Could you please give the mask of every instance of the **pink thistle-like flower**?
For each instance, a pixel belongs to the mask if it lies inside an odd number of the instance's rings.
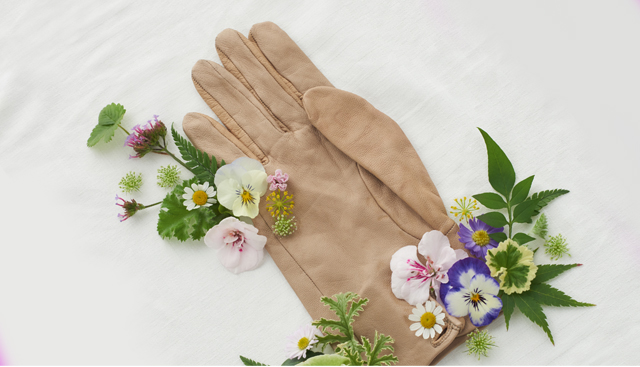
[[[130,158],[140,158],[155,149],[162,148],[160,145],[160,139],[164,140],[167,133],[167,129],[163,122],[158,119],[158,115],[154,115],[154,120],[147,120],[147,124],[134,126],[133,131],[125,140],[124,146],[132,147],[137,154],[135,155],[130,155]]]
[[[221,263],[230,271],[236,274],[256,268],[262,260],[264,255],[264,247],[267,240],[266,236],[258,235],[258,229],[252,225],[241,221],[234,217],[228,217],[223,220],[217,225],[210,229],[205,236],[204,241],[206,245],[214,249],[218,250],[218,256]]]
[[[392,257],[390,264],[392,272],[391,284],[393,293],[397,298],[405,300],[412,305],[424,304],[429,299],[431,288],[433,288],[438,299],[439,295],[440,284],[449,282],[447,271],[455,262],[469,256],[462,250],[453,250],[447,238],[439,231],[434,230],[425,233],[417,246],[405,246],[396,251]],[[424,256],[426,264],[422,263],[417,256],[417,252]]]
[[[144,208],[144,204],[138,203],[133,199],[131,201],[127,201],[117,195],[116,196],[116,205],[122,207],[124,210],[124,214],[119,213],[118,216],[121,222],[126,220],[132,216],[138,211]]]
[[[275,174],[267,176],[267,182],[270,183],[270,190],[273,191],[279,189],[284,192],[287,187],[287,182],[290,175],[283,173],[281,169],[276,169]]]

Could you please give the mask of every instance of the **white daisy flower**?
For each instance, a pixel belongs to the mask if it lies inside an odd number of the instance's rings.
[[[192,187],[184,187],[185,194],[182,196],[185,200],[183,204],[186,206],[188,211],[202,207],[208,207],[217,202],[214,198],[216,192],[213,187],[214,186],[209,186],[208,182],[203,183],[205,184],[199,185],[195,183],[190,186]]]
[[[318,341],[317,336],[322,336],[322,333],[315,327],[311,325],[306,325],[301,327],[287,338],[288,340],[285,350],[287,358],[294,359],[306,358],[306,352],[314,346]]]
[[[423,336],[424,339],[428,339],[429,337],[434,338],[436,333],[440,334],[443,330],[445,314],[441,306],[437,305],[435,301],[426,301],[425,305],[419,304],[413,309],[413,313],[408,317],[410,321],[415,321],[417,322],[409,326],[411,331],[416,331],[415,336]]]

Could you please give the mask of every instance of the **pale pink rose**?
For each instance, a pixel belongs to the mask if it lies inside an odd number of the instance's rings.
[[[440,284],[449,282],[447,271],[455,262],[469,256],[462,250],[453,250],[447,238],[439,231],[434,230],[425,233],[417,246],[405,246],[396,251],[392,257],[390,264],[392,272],[391,284],[393,293],[397,298],[405,300],[412,305],[424,304],[429,299],[431,287],[439,300],[439,294]],[[426,258],[426,266],[418,259],[417,251]]]
[[[285,191],[287,187],[286,181],[287,183],[289,176],[289,175],[285,173],[283,173],[281,169],[276,169],[275,174],[273,175],[269,175],[266,182],[270,183],[270,190],[273,191],[280,189],[281,191]]]
[[[210,229],[205,236],[204,241],[206,245],[214,249],[218,250],[218,256],[221,263],[230,271],[236,274],[256,268],[262,260],[264,255],[264,248],[267,238],[261,235],[257,235],[258,231],[254,226],[241,221],[234,217],[228,217],[223,220],[217,225]]]

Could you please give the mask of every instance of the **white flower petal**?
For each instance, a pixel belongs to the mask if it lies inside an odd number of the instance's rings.
[[[206,201],[209,203],[213,204],[217,203],[217,200],[213,198],[210,198]]]
[[[431,329],[425,329],[423,335],[423,337],[425,340],[429,338],[430,330]]]
[[[430,337],[433,338],[435,337],[435,332],[434,328],[431,328],[430,331]]]
[[[485,303],[479,302],[477,311],[474,307],[469,307],[469,317],[473,325],[480,327],[487,325],[491,322],[496,318],[497,318],[502,308],[502,303],[500,299],[496,296],[488,294],[484,294],[485,299]]]
[[[218,194],[217,198],[221,205],[228,209],[232,209],[235,201],[239,198],[239,192],[242,188],[238,182],[230,179],[219,183],[218,188]]]
[[[191,189],[192,188],[194,192],[197,191],[201,190],[200,189],[198,184],[194,183],[191,185]]]
[[[215,188],[214,190],[213,186],[208,187],[205,191],[210,198],[212,196],[215,195]]]
[[[443,330],[441,326],[437,324],[435,326],[434,324],[433,330],[439,334],[441,334]]]
[[[209,187],[209,182],[205,182],[204,184],[200,186],[200,188],[201,190],[206,192]]]
[[[267,178],[266,172],[262,171],[253,170],[245,173],[242,177],[242,186],[245,188],[249,188],[253,195],[258,198],[264,195],[266,192],[268,185],[266,180]]]
[[[434,311],[433,310],[434,315],[438,315],[442,313],[443,310],[441,306],[437,306]]]
[[[425,330],[424,327],[420,326],[420,328],[416,331],[415,335],[417,336],[421,336]]]
[[[499,291],[499,284],[496,280],[489,276],[485,274],[476,274],[471,280],[469,289],[473,289],[473,290],[477,289],[481,292],[479,293],[497,295]]]
[[[425,311],[428,312],[433,313],[433,312],[436,306],[435,303],[436,302],[428,301],[425,304]]]
[[[186,193],[182,195],[182,198],[188,200],[189,200],[193,198],[193,194],[190,194]]]
[[[463,317],[469,314],[469,307],[464,297],[467,292],[466,289],[460,289],[454,288],[449,291],[445,297],[444,302],[446,308],[449,314],[456,317]]]
[[[442,313],[437,315],[436,316],[436,322],[439,322],[444,320],[446,316],[444,313]]]
[[[238,166],[242,168],[246,171],[258,170],[259,171],[265,172],[265,170],[261,163],[257,160],[246,157],[240,157],[235,160],[231,163],[235,166]]]
[[[440,257],[440,254],[443,249],[450,248],[449,240],[441,232],[436,230],[432,230],[424,234],[418,245],[418,250],[425,258],[428,257],[435,261]]]
[[[415,331],[419,329],[421,326],[421,324],[419,323],[415,323],[411,324],[409,328],[410,328],[411,331]]]
[[[416,322],[420,321],[421,317],[417,315],[413,314],[409,315],[408,317],[410,321],[414,321]]]
[[[417,309],[420,315],[424,314],[426,311],[425,307],[421,304],[417,304],[419,305],[416,305],[416,309]]]
[[[212,206],[212,204],[207,202],[207,203],[202,205],[202,207],[208,207]]]
[[[191,196],[194,194],[194,190],[193,190],[189,187],[185,187],[184,189],[185,193]]]

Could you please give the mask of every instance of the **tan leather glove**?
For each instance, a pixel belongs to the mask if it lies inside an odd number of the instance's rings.
[[[372,338],[375,330],[393,337],[395,350],[401,364],[417,365],[430,363],[451,344],[465,325],[464,319],[447,316],[445,331],[436,340],[419,338],[409,329],[412,306],[394,296],[391,290],[390,260],[395,251],[404,246],[417,244],[425,231],[438,230],[447,235],[454,249],[464,248],[457,238],[457,225],[448,216],[442,202],[419,157],[398,125],[359,96],[334,88],[292,40],[275,24],[267,22],[254,25],[248,38],[228,28],[217,37],[216,46],[224,67],[210,61],[200,60],[192,70],[193,81],[201,96],[223,122],[224,126],[206,115],[191,113],[184,117],[183,129],[197,148],[228,162],[244,155],[259,160],[270,175],[278,168],[289,174],[288,191],[295,195],[294,214],[298,223],[298,231],[287,237],[275,237],[270,228],[274,221],[265,208],[265,200],[261,200],[260,214],[253,220],[260,233],[268,237],[266,248],[310,314],[315,319],[332,316],[319,301],[320,297],[351,291],[371,300],[354,325],[356,333]]]

